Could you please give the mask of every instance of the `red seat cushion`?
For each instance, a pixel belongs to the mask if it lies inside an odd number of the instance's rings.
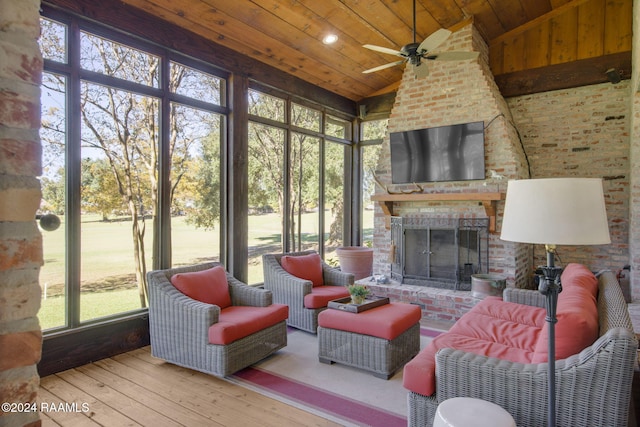
[[[240,306],[231,306],[221,310],[218,322],[210,326],[208,336],[210,344],[226,345],[266,328],[274,325],[288,318],[288,306],[281,304],[273,304],[266,307]]]
[[[350,296],[350,295],[346,287],[340,286],[325,285],[321,286],[316,286],[312,288],[312,292],[304,296],[303,304],[305,308],[314,309],[327,307],[329,301]]]
[[[314,286],[319,286],[324,285],[322,265],[322,260],[319,254],[315,253],[306,255],[292,256],[284,255],[281,259],[281,265],[283,269],[293,276],[306,280],[310,280]]]
[[[383,338],[383,339],[392,340],[420,321],[422,313],[420,307],[416,305],[401,303],[390,303],[358,313],[352,313],[344,311],[331,309],[326,310],[320,313],[318,317],[318,324],[323,327]]]
[[[223,309],[231,305],[231,302],[225,268],[221,266],[216,266],[209,269],[194,272],[178,273],[172,276],[170,280],[173,285],[182,293],[195,300],[210,304],[216,305]]]
[[[423,395],[431,395],[436,391],[435,366],[435,355],[441,348],[451,348],[519,363],[531,363],[542,328],[545,323],[546,309],[507,302],[495,297],[488,297],[479,303],[456,322],[447,333],[442,334],[435,338],[413,359],[405,365],[403,373],[403,387]]]

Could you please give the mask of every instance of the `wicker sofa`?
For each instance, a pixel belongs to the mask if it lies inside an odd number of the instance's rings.
[[[171,279],[173,275],[205,271],[222,264],[211,262],[196,265],[148,272],[150,337],[152,355],[174,364],[221,377],[228,375],[253,364],[272,354],[287,345],[286,315],[288,311],[287,307],[273,304],[271,292],[244,284],[226,272],[222,273],[226,277],[231,306],[231,312],[228,318],[222,313],[229,309],[195,300],[182,293],[172,284]],[[231,324],[244,317],[257,331],[238,339],[232,338],[230,343],[222,344],[212,344],[212,328],[219,327],[215,333],[225,335],[246,327],[242,321]]]
[[[556,414],[558,427],[590,426],[627,427],[631,397],[631,390],[638,345],[627,309],[627,305],[615,275],[608,270],[599,274],[594,291],[597,295],[595,320],[596,324],[595,341],[582,350],[556,362]],[[454,397],[471,397],[483,399],[498,404],[511,414],[519,427],[537,427],[546,425],[548,363],[520,363],[444,346],[435,351],[435,382],[433,394],[425,395],[410,389],[408,396],[408,416],[409,426],[432,426],[437,407],[441,402]],[[538,291],[506,288],[503,295],[504,301],[538,307],[545,307],[545,298]],[[404,376],[413,375],[414,381],[417,370],[407,367],[419,359],[426,348],[405,367]],[[422,365],[423,372],[432,367],[425,366],[423,358]],[[581,329],[573,329],[575,335],[581,335]],[[500,334],[500,328],[494,330],[496,336]],[[522,316],[516,311],[515,316]]]

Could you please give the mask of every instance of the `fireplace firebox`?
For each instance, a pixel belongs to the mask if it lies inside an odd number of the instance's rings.
[[[488,236],[489,218],[445,218],[423,217],[391,217],[391,236],[392,240],[391,263],[391,278],[405,284],[457,290],[471,290],[471,275],[488,273]]]

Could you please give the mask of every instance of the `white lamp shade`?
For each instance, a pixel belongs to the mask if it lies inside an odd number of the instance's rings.
[[[511,180],[508,184],[502,226],[501,239],[508,241],[528,243],[558,245],[594,245],[611,243],[610,238],[603,192],[602,180],[598,178],[550,178],[546,179]]]

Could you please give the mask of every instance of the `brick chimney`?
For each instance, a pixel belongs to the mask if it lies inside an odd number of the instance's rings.
[[[42,336],[37,315],[40,305],[39,271],[43,261],[41,236],[35,218],[41,197],[38,177],[41,173],[41,149],[39,137],[40,117],[40,86],[43,62],[37,41],[40,33],[39,18],[40,0],[0,0],[0,403],[23,403],[36,401],[39,379],[36,365],[41,357]],[[38,412],[6,412],[0,409],[0,425],[23,426],[37,426],[41,425]]]
[[[525,155],[508,106],[495,82],[488,63],[488,47],[475,27],[471,24],[454,33],[438,50],[479,51],[479,59],[453,62],[428,61],[429,76],[417,79],[411,66],[406,67],[389,120],[388,129],[389,133],[470,122],[483,121],[485,128],[485,158],[486,180],[420,184],[426,193],[454,193],[505,192],[508,179],[528,178],[529,173]],[[528,247],[502,241],[498,238],[504,201],[498,201],[496,205],[496,231],[489,236],[489,272],[505,276],[510,284],[521,288],[525,285],[530,251]],[[433,202],[429,201],[410,201],[406,202],[395,202],[393,212],[397,216],[449,218],[482,218],[487,216],[485,209],[476,201]],[[388,222],[382,210],[377,207],[375,221],[374,246],[376,250],[374,269],[375,274],[390,274],[389,249],[392,245]],[[389,139],[388,133],[383,144],[376,174],[379,180],[392,192],[415,189],[415,185],[392,185]],[[376,194],[384,194],[385,190],[377,186]]]

